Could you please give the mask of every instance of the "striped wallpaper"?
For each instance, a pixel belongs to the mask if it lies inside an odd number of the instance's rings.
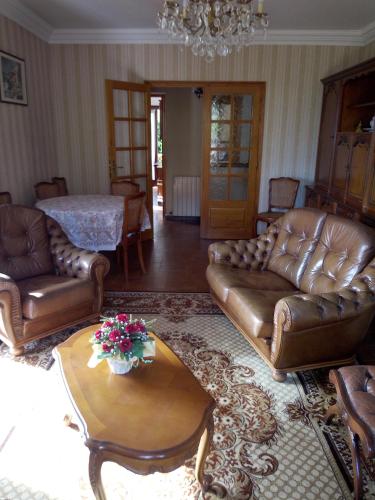
[[[11,191],[14,202],[30,204],[34,202],[34,196],[33,185],[37,182],[57,173],[56,166],[55,143],[50,95],[49,45],[7,18],[0,16],[0,49],[24,59],[26,64],[26,71],[28,102],[28,106],[14,105],[0,102],[0,191]]]
[[[261,210],[267,207],[268,177],[286,175],[300,178],[303,184],[313,181],[322,94],[320,78],[361,61],[360,49],[355,47],[313,46],[254,46],[244,50],[232,57],[224,58],[209,64],[191,54],[190,50],[180,51],[178,47],[170,45],[62,45],[50,47],[52,90],[59,175],[66,175],[72,190],[76,192],[108,192],[106,121],[105,115],[104,82],[106,78],[140,82],[147,80],[224,80],[267,81],[260,204]],[[298,201],[300,205],[303,200],[303,191],[301,188]]]
[[[303,184],[311,182],[314,178],[315,162],[322,94],[321,78],[375,55],[375,42],[363,48],[336,46],[253,46],[227,58],[219,58],[211,65],[193,56],[189,50],[170,45],[47,45],[12,22],[0,16],[0,47],[26,59],[30,104],[28,108],[0,104],[0,190],[12,190],[16,201],[30,202],[30,188],[35,181],[53,175],[66,176],[71,193],[109,192],[104,82],[106,78],[141,82],[145,80],[171,80],[266,81],[266,94],[260,208],[267,208],[268,177],[286,175],[300,178]],[[303,203],[303,190],[299,191],[298,205]]]

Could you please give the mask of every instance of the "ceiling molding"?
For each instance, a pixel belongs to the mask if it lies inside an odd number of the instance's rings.
[[[364,45],[366,45],[374,41],[375,41],[375,21],[365,27],[362,31],[362,35],[364,43]]]
[[[43,40],[49,42],[52,34],[54,30],[52,26],[51,26],[38,16],[32,11],[17,0],[0,0],[0,14],[9,18]]]
[[[160,44],[174,44],[179,43],[175,40],[171,40],[167,35],[161,33],[156,29],[123,29],[79,30],[75,29],[71,30],[64,30],[58,29],[53,31],[49,41],[54,44],[151,44],[155,43]],[[266,40],[262,34],[256,35],[253,44],[263,44],[320,45],[338,45],[361,46],[364,44],[361,30],[336,30],[332,31],[322,30],[268,30]]]
[[[16,22],[42,39],[52,44],[174,44],[178,43],[156,29],[55,29],[18,0],[0,0],[0,13]],[[329,45],[364,46],[375,41],[375,21],[360,30],[268,30],[266,39],[261,35],[256,35],[253,44],[271,45],[275,44],[288,45]]]

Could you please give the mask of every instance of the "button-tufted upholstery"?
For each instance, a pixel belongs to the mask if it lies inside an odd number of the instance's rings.
[[[354,491],[355,500],[362,499],[361,460],[359,446],[360,441],[364,455],[367,459],[375,457],[375,366],[358,365],[358,366],[343,367],[337,370],[331,370],[329,376],[331,383],[335,385],[337,396],[337,403],[329,408],[325,417],[328,424],[334,415],[340,415],[349,432],[353,463]]]
[[[208,251],[210,263],[206,273],[213,297],[222,309],[271,367],[277,380],[284,380],[286,372],[305,368],[352,363],[357,347],[365,335],[375,311],[375,231],[359,223],[312,209],[295,209],[288,212],[275,222],[263,235],[248,241],[231,241],[211,244]]]
[[[24,345],[34,339],[43,337],[86,319],[97,318],[101,310],[103,295],[103,279],[109,268],[108,260],[104,256],[78,248],[71,244],[56,221],[49,218],[40,210],[14,205],[0,206],[0,339],[10,346],[15,354],[21,354]]]
[[[299,287],[300,283],[308,261],[317,246],[318,242],[326,217],[326,213],[306,209],[302,218],[298,210],[290,210],[287,217],[281,217],[279,224],[279,233],[273,249],[271,255],[267,268],[280,276],[290,281],[294,286]]]
[[[0,266],[1,272],[16,280],[24,278],[53,272],[53,265],[49,248],[49,242],[45,219],[43,212],[31,210],[26,207],[18,207],[14,205],[1,206],[0,215]]]
[[[326,220],[318,245],[313,255],[303,276],[303,279],[300,287],[303,292],[312,293],[319,293],[340,290],[348,285],[356,274],[358,274],[374,255],[375,251],[374,244],[374,230],[362,224],[349,220],[343,219],[334,215],[329,215]]]

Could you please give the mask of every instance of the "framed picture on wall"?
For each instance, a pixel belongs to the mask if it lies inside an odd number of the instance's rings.
[[[25,64],[24,60],[6,52],[0,50],[0,101],[2,102],[14,104],[27,105],[26,79]]]

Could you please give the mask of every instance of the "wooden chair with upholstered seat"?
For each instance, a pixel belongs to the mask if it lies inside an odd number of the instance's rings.
[[[37,199],[40,200],[56,197],[60,196],[60,190],[59,185],[53,182],[40,182],[34,185],[35,194]]]
[[[267,212],[258,213],[255,217],[254,222],[254,227],[255,237],[257,234],[257,225],[258,221],[264,222],[268,225],[272,223],[288,210],[294,207],[295,202],[300,182],[299,180],[288,177],[281,177],[277,178],[269,178],[269,203]]]
[[[125,196],[124,203],[124,218],[122,240],[117,250],[118,264],[120,261],[120,252],[122,246],[123,256],[123,263],[125,278],[128,282],[129,269],[128,268],[128,247],[136,243],[139,263],[143,273],[146,273],[142,250],[141,229],[144,215],[146,194],[145,191],[137,194]]]
[[[0,204],[11,204],[12,202],[12,198],[10,192],[0,192]]]
[[[121,196],[125,196],[137,194],[140,192],[140,188],[139,184],[130,181],[124,180],[116,180],[111,182],[111,194],[114,195]]]
[[[68,195],[68,192],[67,185],[65,177],[52,177],[52,182],[58,185],[59,187],[60,195],[63,196]]]

